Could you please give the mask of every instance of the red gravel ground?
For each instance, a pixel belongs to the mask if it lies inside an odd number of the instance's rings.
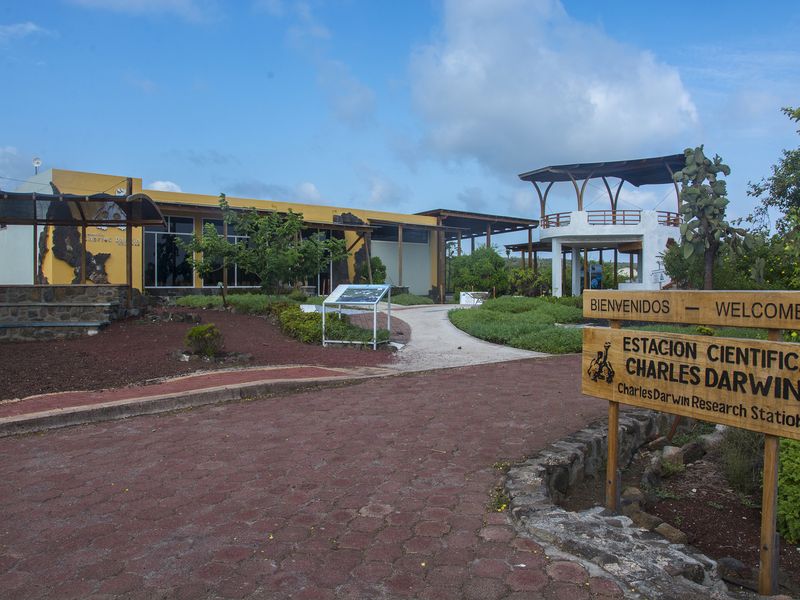
[[[54,431],[0,440],[0,595],[5,598],[144,598],[350,599],[491,600],[622,598],[621,590],[609,580],[592,577],[579,564],[546,558],[537,543],[517,535],[504,514],[488,512],[489,493],[501,478],[493,463],[521,459],[606,413],[606,402],[579,395],[579,357],[564,357],[479,366],[375,380],[350,386]]]
[[[181,362],[172,355],[183,348],[183,338],[192,324],[180,322],[150,322],[147,318],[115,322],[97,335],[66,340],[0,343],[0,400],[58,391],[99,389],[124,386],[162,377],[231,366],[200,362]],[[182,311],[200,315],[203,323],[214,323],[223,333],[226,351],[251,354],[252,360],[238,364],[242,366],[304,364],[333,367],[374,366],[391,363],[394,357],[384,345],[376,351],[340,346],[326,348],[301,343],[284,335],[274,323],[264,317],[234,314],[222,311]],[[398,339],[410,338],[407,324],[392,318],[393,332],[399,331],[405,334]]]

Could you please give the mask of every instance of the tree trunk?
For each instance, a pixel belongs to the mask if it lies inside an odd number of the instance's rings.
[[[704,257],[704,283],[703,290],[713,290],[713,273],[716,251],[716,247],[713,245],[705,250]]]

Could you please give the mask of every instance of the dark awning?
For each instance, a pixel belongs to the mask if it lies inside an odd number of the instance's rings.
[[[446,231],[445,236],[446,240],[457,239],[459,230],[462,237],[482,237],[487,234],[487,230],[493,235],[536,228],[539,224],[538,220],[525,218],[443,209],[435,209],[416,213],[416,214],[435,217],[439,218]]]
[[[109,194],[80,195],[68,194],[43,194],[32,192],[0,192],[0,224],[9,225],[60,225],[75,226],[164,225],[164,219],[159,209],[150,197],[141,193],[128,196],[117,196]]]
[[[652,184],[664,184],[673,183],[672,173],[681,169],[685,166],[685,158],[682,153],[658,157],[610,162],[582,163],[550,166],[520,174],[519,178],[524,181],[535,182],[556,182],[577,181],[589,178],[610,177],[618,178],[637,186]]]

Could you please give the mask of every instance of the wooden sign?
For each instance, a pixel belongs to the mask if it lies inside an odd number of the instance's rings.
[[[617,402],[794,439],[800,440],[800,344],[702,336],[690,336],[634,330],[586,327],[583,335],[582,393]]]
[[[739,291],[735,292],[705,291],[684,291],[626,292],[603,290],[584,290],[584,318],[699,324],[704,325],[785,329],[800,329],[800,292],[784,291]]]
[[[777,593],[779,544],[776,528],[779,437],[800,440],[800,345],[780,342],[781,329],[800,329],[800,292],[784,291],[677,291],[641,292],[586,290],[583,301],[583,317],[609,320],[610,328],[584,328],[582,392],[609,400],[608,459],[606,473],[606,504],[609,509],[619,511],[618,441],[619,404],[628,404],[765,433],[764,476],[760,548],[759,594],[770,595]],[[644,321],[722,326],[767,328],[769,341],[658,333],[621,329],[621,321]]]

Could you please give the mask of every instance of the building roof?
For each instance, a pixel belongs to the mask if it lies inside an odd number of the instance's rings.
[[[540,222],[535,219],[497,215],[473,212],[442,209],[434,209],[417,213],[416,214],[440,218],[442,225],[446,228],[445,236],[446,240],[452,240],[457,238],[460,231],[462,237],[481,237],[486,235],[488,228],[492,235],[537,228]]]
[[[608,162],[582,163],[549,166],[523,173],[518,176],[522,181],[537,182],[562,182],[603,177],[612,177],[621,179],[637,186],[652,184],[662,184],[673,183],[672,174],[685,166],[685,158],[683,154],[675,154],[658,157]]]

